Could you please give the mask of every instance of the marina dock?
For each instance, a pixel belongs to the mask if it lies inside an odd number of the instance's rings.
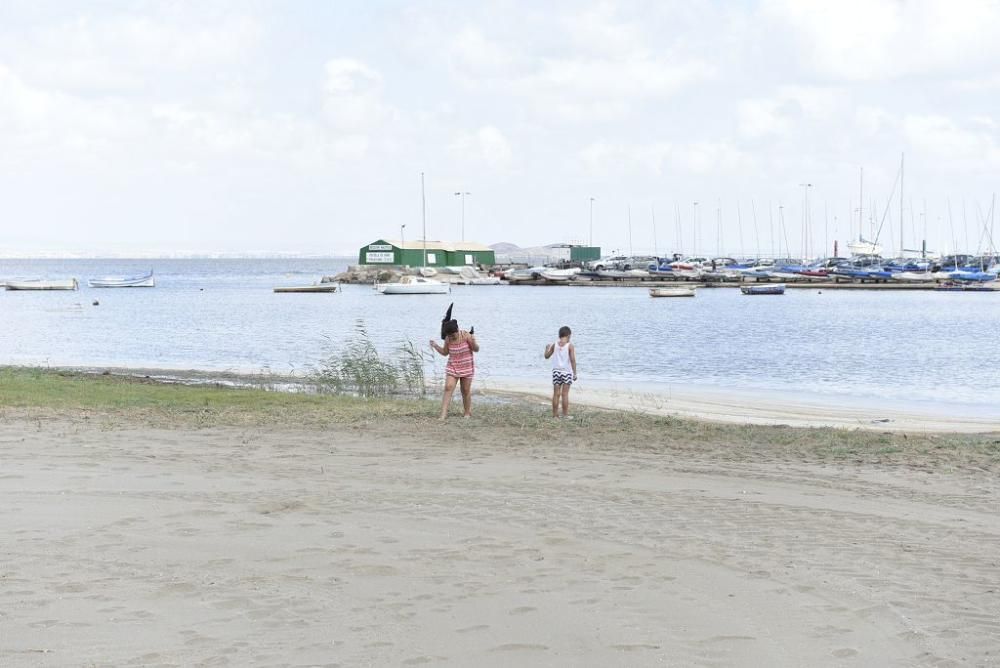
[[[744,285],[766,285],[766,282],[678,281],[644,280],[596,280],[550,281],[541,279],[510,282],[511,286],[532,286],[563,287],[567,286],[586,287],[629,287],[640,288],[663,287],[690,287],[703,289],[726,288],[738,288]],[[937,284],[933,282],[925,283],[896,283],[813,281],[802,281],[800,282],[783,282],[788,289],[872,290],[889,291],[934,291]]]

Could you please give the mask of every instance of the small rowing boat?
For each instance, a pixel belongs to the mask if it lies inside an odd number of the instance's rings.
[[[76,290],[80,287],[76,278],[57,280],[30,279],[28,280],[8,280],[6,283],[6,290],[10,291],[21,290],[19,291],[44,290]]]
[[[318,284],[299,286],[276,287],[272,289],[274,293],[334,293],[339,291],[338,284],[334,283],[320,283]]]
[[[660,287],[656,288],[650,288],[649,293],[651,297],[694,297],[696,293],[694,288],[682,287]]]
[[[147,274],[142,276],[126,277],[117,277],[111,276],[91,279],[88,281],[90,288],[112,288],[135,287],[155,287],[155,281],[152,270]]]
[[[765,284],[741,286],[741,292],[745,295],[779,295],[784,294],[786,285],[782,283],[776,284]]]

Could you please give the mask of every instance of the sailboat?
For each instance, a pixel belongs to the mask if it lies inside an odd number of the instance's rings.
[[[441,282],[429,277],[428,274],[435,275],[432,268],[426,267],[427,252],[426,247],[426,203],[424,185],[424,175],[422,171],[421,177],[422,217],[423,229],[424,261],[419,276],[403,276],[399,281],[376,285],[377,291],[385,295],[441,294],[446,294],[450,292],[450,284]]]
[[[864,238],[862,233],[863,225],[863,169],[861,167],[859,183],[859,232],[858,239],[847,243],[846,245],[852,256],[880,256],[883,248],[875,242],[869,241]]]

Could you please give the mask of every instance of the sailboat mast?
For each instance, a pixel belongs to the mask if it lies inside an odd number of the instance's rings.
[[[629,253],[630,258],[634,257],[632,243],[632,233],[631,220],[630,205],[627,205],[628,231]]]
[[[901,153],[900,176],[900,197],[899,201],[900,209],[900,256],[903,257],[904,243],[904,234],[903,211],[903,193],[904,161],[905,154]]]
[[[860,172],[859,195],[859,242],[863,236],[863,167],[861,167]]]
[[[651,204],[651,218],[653,234],[654,248],[654,256],[658,257],[658,248],[656,231],[655,210],[655,205]]]
[[[423,248],[423,266],[426,267],[427,261],[427,250],[426,227],[426,205],[424,181],[424,173],[421,171],[421,188],[422,210],[422,226]]]

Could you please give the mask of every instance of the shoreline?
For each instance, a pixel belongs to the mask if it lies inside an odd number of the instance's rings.
[[[985,433],[1000,432],[1000,416],[973,413],[979,407],[946,404],[943,410],[933,411],[936,406],[864,399],[852,402],[841,397],[814,396],[807,399],[795,398],[775,392],[741,391],[699,386],[678,387],[674,385],[659,387],[649,384],[601,383],[587,380],[583,388],[575,383],[570,403],[602,409],[628,411],[654,415],[679,417],[715,423],[804,427],[819,427],[929,433]],[[488,380],[486,390],[549,399],[544,383],[494,377]],[[962,407],[971,412],[958,412]]]
[[[674,417],[710,423],[738,425],[785,426],[800,428],[823,427],[852,430],[933,433],[978,434],[1000,432],[1000,415],[992,415],[975,405],[918,403],[812,395],[806,398],[770,391],[731,390],[707,386],[685,386],[586,380],[575,385],[571,397],[572,405],[646,415]],[[173,368],[69,366],[45,369],[94,376],[109,375],[188,385],[219,385],[236,388],[266,389],[284,393],[316,394],[316,384],[306,376],[254,372],[247,370],[222,371]],[[484,398],[508,397],[538,404],[546,411],[550,395],[544,380],[494,376],[474,382],[474,395]],[[439,379],[431,378],[427,384],[427,399],[436,400],[440,387]],[[9,366],[15,369],[38,368]]]

